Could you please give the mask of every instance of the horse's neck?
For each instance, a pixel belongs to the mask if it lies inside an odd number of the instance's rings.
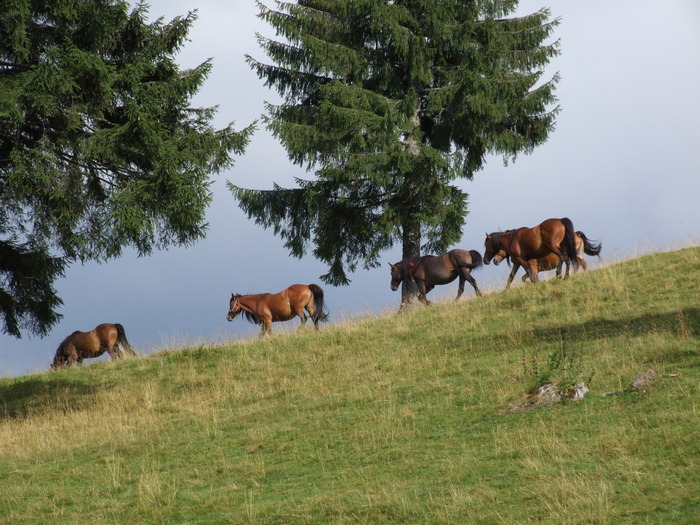
[[[252,295],[242,296],[238,301],[241,308],[250,313],[256,315],[256,308],[260,298],[261,294]]]
[[[512,232],[506,232],[508,233],[503,233],[500,235],[498,248],[501,249],[508,251],[510,246]]]

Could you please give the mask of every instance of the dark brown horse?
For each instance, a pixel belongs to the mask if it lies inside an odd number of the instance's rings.
[[[513,267],[509,276],[506,288],[510,286],[517,270],[522,266],[527,271],[527,276],[533,283],[538,281],[535,263],[528,262],[545,258],[552,254],[558,259],[557,266],[557,276],[561,276],[561,266],[566,263],[566,278],[569,274],[569,267],[572,262],[576,271],[580,263],[577,254],[576,240],[577,236],[572,223],[567,217],[560,219],[549,219],[534,228],[523,228],[486,234],[485,246],[484,263],[488,265],[492,259],[496,265],[506,257],[513,261]],[[583,232],[579,232],[585,254],[596,255],[600,254],[601,245],[588,240]]]
[[[464,290],[464,282],[468,281],[474,289],[477,296],[482,296],[475,280],[471,275],[471,271],[482,266],[482,258],[479,252],[475,250],[468,251],[459,249],[453,249],[446,253],[438,256],[429,255],[411,258],[406,258],[395,264],[390,264],[391,270],[391,289],[395,292],[402,281],[415,282],[419,290],[419,299],[426,304],[430,304],[425,295],[436,286],[451,283],[459,276],[459,285],[456,300],[460,298]],[[401,302],[406,302],[404,297]]]
[[[98,325],[92,330],[88,332],[76,331],[64,339],[57,349],[51,368],[55,369],[64,366],[70,366],[74,363],[81,365],[84,358],[95,358],[101,356],[105,351],[109,353],[111,360],[124,357],[119,347],[123,346],[127,353],[135,357],[136,354],[127,340],[123,326],[119,324],[104,323]]]
[[[306,285],[300,284],[295,284],[278,293],[274,294],[267,293],[250,295],[232,294],[229,305],[227,320],[231,321],[238,315],[242,313],[247,320],[262,325],[260,336],[264,336],[267,333],[271,334],[272,322],[292,320],[297,315],[301,320],[301,329],[307,321],[306,310],[313,321],[315,329],[318,330],[319,321],[327,322],[328,314],[324,312],[324,293],[320,286],[313,284]]]

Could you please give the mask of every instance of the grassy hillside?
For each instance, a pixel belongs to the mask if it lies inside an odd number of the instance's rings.
[[[559,281],[520,286],[509,291],[382,318],[361,319],[345,325],[215,348],[204,347],[165,352],[149,357],[0,380],[0,521],[7,523],[319,523],[689,523],[700,523],[700,247],[635,259]],[[581,380],[591,389],[584,400],[519,410],[537,386],[550,381],[563,387]],[[640,371],[656,369],[660,380],[646,391],[628,391],[628,384]]]

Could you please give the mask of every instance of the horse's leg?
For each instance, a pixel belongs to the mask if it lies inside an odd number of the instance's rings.
[[[106,350],[107,351],[109,355],[111,360],[114,360],[123,358],[123,354],[119,348],[119,344],[115,342],[113,346],[105,346]]]
[[[458,290],[455,302],[458,301],[463,293],[464,289],[465,276],[460,273],[459,280]]]
[[[561,272],[561,268],[562,264],[565,264],[566,266],[565,276],[564,277],[565,279],[569,277],[570,270],[570,266],[571,264],[570,259],[566,258],[567,259],[562,259],[558,265],[558,276],[560,276]]]
[[[307,316],[304,310],[304,308],[300,308],[295,311],[296,315],[300,318],[301,322],[300,327],[299,325],[298,331],[302,330],[304,328],[307,321]]]
[[[583,268],[583,272],[587,270],[587,264],[583,257],[578,257],[579,266]],[[578,270],[578,268],[576,268],[575,267],[574,272],[575,274]]]
[[[471,270],[464,268],[466,269],[462,269],[462,273],[460,276],[459,292],[457,296],[457,300],[461,296],[464,288],[464,281],[466,280],[474,289],[477,297],[481,297],[482,295],[477,285],[476,281],[471,274]]]
[[[262,326],[260,336],[261,338],[265,336],[267,334],[272,335],[271,329],[272,321],[272,317],[267,315],[263,317],[262,322]]]
[[[508,278],[507,281],[506,290],[510,287],[517,271],[520,267],[521,266],[516,263],[514,263]],[[525,277],[529,277],[529,274],[526,270],[526,274]]]
[[[520,267],[523,267],[526,272],[527,277],[529,277],[532,283],[537,281],[537,274],[533,273],[530,266],[527,261],[519,257],[511,256],[511,258],[513,265],[512,269],[508,278],[506,289],[508,289],[511,285],[516,273]]]
[[[315,304],[310,306],[308,305],[306,306],[306,310],[311,318],[314,325],[314,330],[319,330],[318,324],[319,320],[319,318],[315,315],[316,311],[316,307]],[[306,319],[304,319],[304,324],[306,321]]]
[[[419,290],[419,296],[418,294],[419,299],[427,305],[431,305],[431,302],[427,299],[426,295],[433,287],[426,288],[425,280],[419,280],[415,282],[417,283]]]
[[[69,344],[65,349],[64,358],[64,363],[67,368],[71,366],[78,361],[78,354],[76,349],[73,344]]]

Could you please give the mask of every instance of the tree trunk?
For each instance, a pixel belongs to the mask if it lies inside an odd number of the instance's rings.
[[[417,199],[417,190],[414,182],[409,176],[406,181],[408,188],[408,202],[405,203],[408,213],[405,214],[403,220],[403,236],[402,240],[403,246],[403,259],[416,257],[420,257],[421,231],[421,222],[414,219],[415,216],[411,209],[414,199]],[[420,145],[416,135],[420,134],[420,120],[419,115],[420,107],[417,106],[411,120],[414,128],[413,132],[408,134],[403,142],[403,144],[409,154],[416,156],[420,154]],[[409,279],[404,279],[402,283],[402,291],[401,310],[406,306],[419,303],[419,290],[415,282]],[[419,209],[420,205],[415,207]]]
[[[421,232],[420,223],[416,223],[404,224],[403,229],[403,246],[402,259],[416,257],[420,256],[420,242]],[[412,304],[419,302],[418,295],[419,291],[415,282],[411,280],[405,279],[402,281],[401,296],[401,309]]]

